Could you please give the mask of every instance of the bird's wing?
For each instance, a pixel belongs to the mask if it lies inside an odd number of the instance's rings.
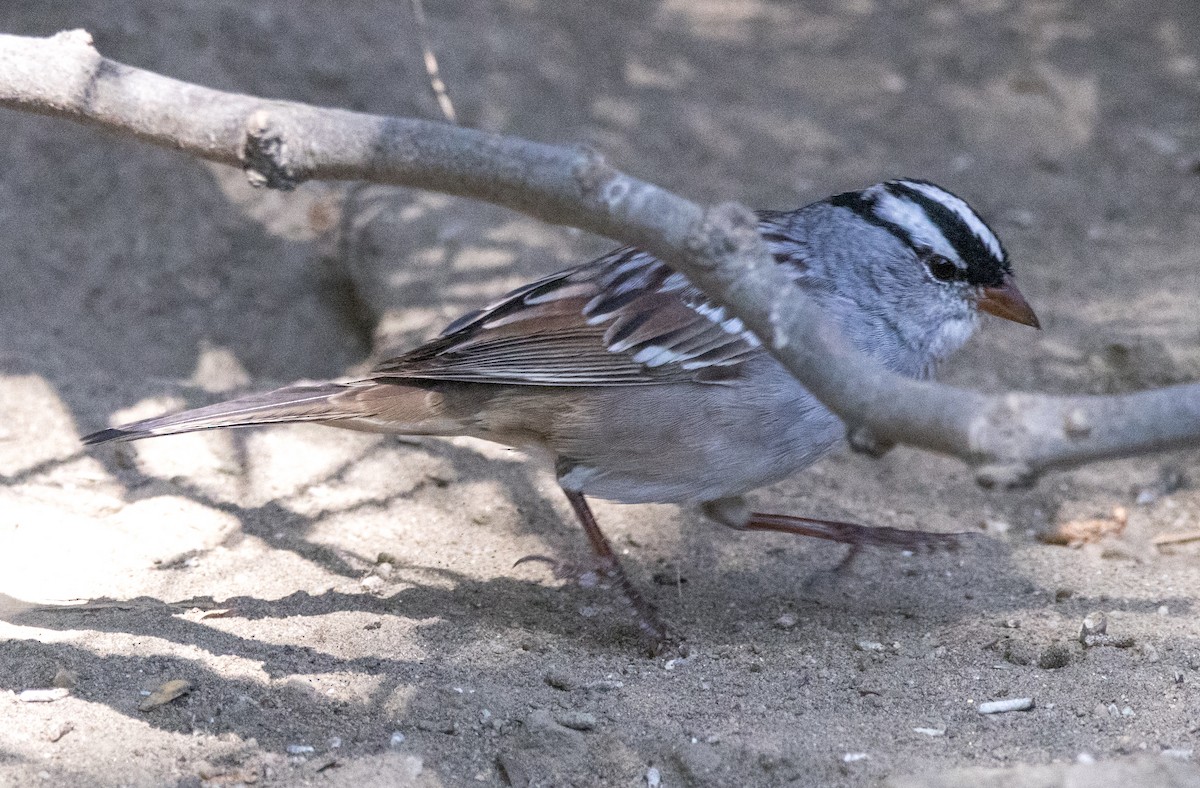
[[[448,326],[440,337],[404,355],[383,362],[373,370],[372,377],[413,378],[546,386],[600,386],[654,384],[684,380],[717,381],[735,378],[743,361],[761,351],[759,342],[739,320],[711,301],[688,280],[645,252],[625,247],[582,266],[543,278],[513,291],[483,309],[464,316]],[[801,266],[781,228],[764,216],[760,228],[777,259]]]

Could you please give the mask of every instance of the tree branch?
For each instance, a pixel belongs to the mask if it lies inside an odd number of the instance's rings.
[[[901,377],[853,349],[767,254],[750,211],[733,203],[708,209],[618,171],[591,150],[552,146],[426,121],[369,115],[215,91],[107,60],[96,52],[86,31],[68,31],[44,40],[0,35],[0,106],[88,123],[212,161],[241,167],[260,185],[286,190],[307,179],[354,179],[420,188],[489,201],[552,223],[579,227],[647,250],[686,275],[745,322],[792,374],[849,425],[866,428],[880,440],[901,442],[956,456],[975,466],[979,483],[1009,487],[1029,483],[1045,470],[1200,443],[1200,383],[1117,396],[1057,397],[1020,393],[991,396]]]

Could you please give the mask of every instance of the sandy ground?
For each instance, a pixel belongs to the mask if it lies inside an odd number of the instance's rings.
[[[4,112],[0,165],[0,785],[656,785],[1200,785],[1191,757],[1200,733],[1198,543],[1160,544],[1200,530],[1200,453],[1187,451],[1053,475],[1028,492],[982,492],[960,463],[901,449],[878,461],[843,453],[757,496],[759,508],[939,530],[977,530],[988,537],[953,555],[864,554],[849,573],[832,574],[842,549],[778,536],[727,533],[669,507],[596,505],[636,582],[685,637],[686,658],[647,659],[617,598],[513,561],[532,552],[582,558],[587,549],[548,473],[514,453],[472,441],[404,441],[305,427],[179,437],[83,453],[77,437],[118,419],[213,401],[228,392],[354,370],[379,342],[409,344],[507,288],[605,249],[606,242],[455,200],[375,188],[307,187],[288,195],[252,192],[235,172],[61,122]],[[1012,0],[802,2],[439,0],[428,7],[445,77],[464,123],[558,143],[591,142],[624,168],[698,199],[785,208],[899,174],[933,178],[970,198],[1005,238],[1045,332],[992,322],[946,371],[947,380],[991,390],[1122,391],[1200,378],[1197,247],[1200,237],[1200,11],[1192,0],[1016,2]],[[85,26],[107,56],[214,87],[359,109],[435,117],[406,5],[84,0],[59,4],[8,1],[0,6],[0,31],[36,35]],[[1126,527],[1077,550],[1038,540],[1064,523],[1111,518],[1115,506],[1128,510]],[[1108,639],[1085,648],[1078,638],[1085,615],[1106,613]],[[979,702],[1032,697],[1033,710],[981,716]],[[146,694],[181,679],[191,692],[145,712]],[[67,686],[65,699],[27,703],[19,692]]]

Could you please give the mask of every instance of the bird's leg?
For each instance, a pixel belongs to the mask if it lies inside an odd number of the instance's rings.
[[[850,545],[852,549],[848,559],[853,557],[863,546],[886,547],[916,551],[941,549],[952,550],[960,546],[962,539],[972,535],[965,533],[942,533],[926,531],[898,529],[884,526],[867,526],[855,523],[776,514],[752,512],[749,518],[740,528],[751,531],[773,531],[828,540]]]
[[[711,519],[738,530],[779,532],[828,540],[848,545],[852,548],[841,566],[847,566],[864,546],[884,547],[916,551],[931,550],[954,550],[960,545],[963,539],[973,535],[966,533],[943,533],[905,530],[881,526],[867,526],[855,523],[767,513],[751,512],[741,498],[730,498],[705,503],[701,510]]]
[[[614,550],[602,532],[583,494],[576,492],[563,490],[584,530],[603,575],[618,585],[635,612],[639,628],[651,641],[656,655],[672,640],[669,631],[659,620],[655,609],[645,600],[627,577]]]

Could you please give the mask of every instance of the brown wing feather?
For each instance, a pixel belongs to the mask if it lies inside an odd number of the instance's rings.
[[[684,380],[728,380],[746,359],[762,352],[758,340],[683,277],[647,253],[624,247],[582,266],[546,277],[514,290],[483,309],[456,320],[437,339],[374,368],[373,376],[534,385],[598,386],[652,384]],[[761,230],[779,260],[802,266],[792,251],[780,251],[788,242],[783,228],[764,214]]]

